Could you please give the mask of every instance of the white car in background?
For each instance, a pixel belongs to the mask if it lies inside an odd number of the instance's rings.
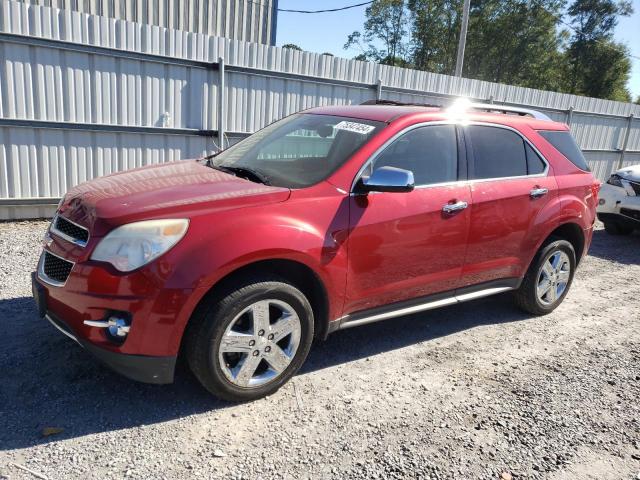
[[[598,218],[603,222],[608,233],[614,235],[626,235],[631,233],[636,229],[640,229],[640,165],[623,168],[615,172],[600,189],[597,211]]]

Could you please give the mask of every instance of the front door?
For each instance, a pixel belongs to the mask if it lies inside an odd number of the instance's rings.
[[[454,125],[432,125],[424,124],[410,129],[393,141],[371,160],[363,175],[383,166],[390,166],[413,171],[416,188],[410,193],[374,193],[352,196],[350,200],[350,233],[348,243],[349,269],[347,281],[347,299],[344,313],[351,313],[449,290],[453,290],[460,285],[461,272],[465,257],[470,217],[471,198],[469,186],[458,181],[465,175],[466,165],[459,152],[464,149]]]

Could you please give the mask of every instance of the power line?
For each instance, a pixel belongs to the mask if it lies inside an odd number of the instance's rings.
[[[371,4],[375,1],[373,0],[364,2],[330,9],[312,10],[305,10],[289,9],[277,8],[276,10],[279,12],[297,13],[308,14],[314,14],[341,11],[359,7]],[[259,6],[269,8],[267,4],[252,0],[245,0],[249,3]]]
[[[301,13],[308,14],[314,14],[321,13],[334,12],[341,11],[358,7],[371,4],[374,0],[364,2],[360,3],[337,8],[318,10],[306,10],[284,9],[278,8],[277,10],[280,12]]]

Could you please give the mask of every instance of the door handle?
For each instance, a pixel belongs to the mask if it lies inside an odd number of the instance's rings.
[[[543,197],[547,194],[549,190],[545,188],[536,187],[530,191],[530,197],[534,199]]]
[[[448,214],[446,215],[451,215],[467,208],[468,207],[468,203],[464,201],[459,201],[457,202],[444,205],[442,209],[443,213]]]

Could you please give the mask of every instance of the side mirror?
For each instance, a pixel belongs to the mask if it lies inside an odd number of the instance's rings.
[[[355,193],[365,194],[371,192],[411,192],[415,185],[413,173],[411,171],[388,166],[377,168],[370,177],[362,177],[355,186]]]

